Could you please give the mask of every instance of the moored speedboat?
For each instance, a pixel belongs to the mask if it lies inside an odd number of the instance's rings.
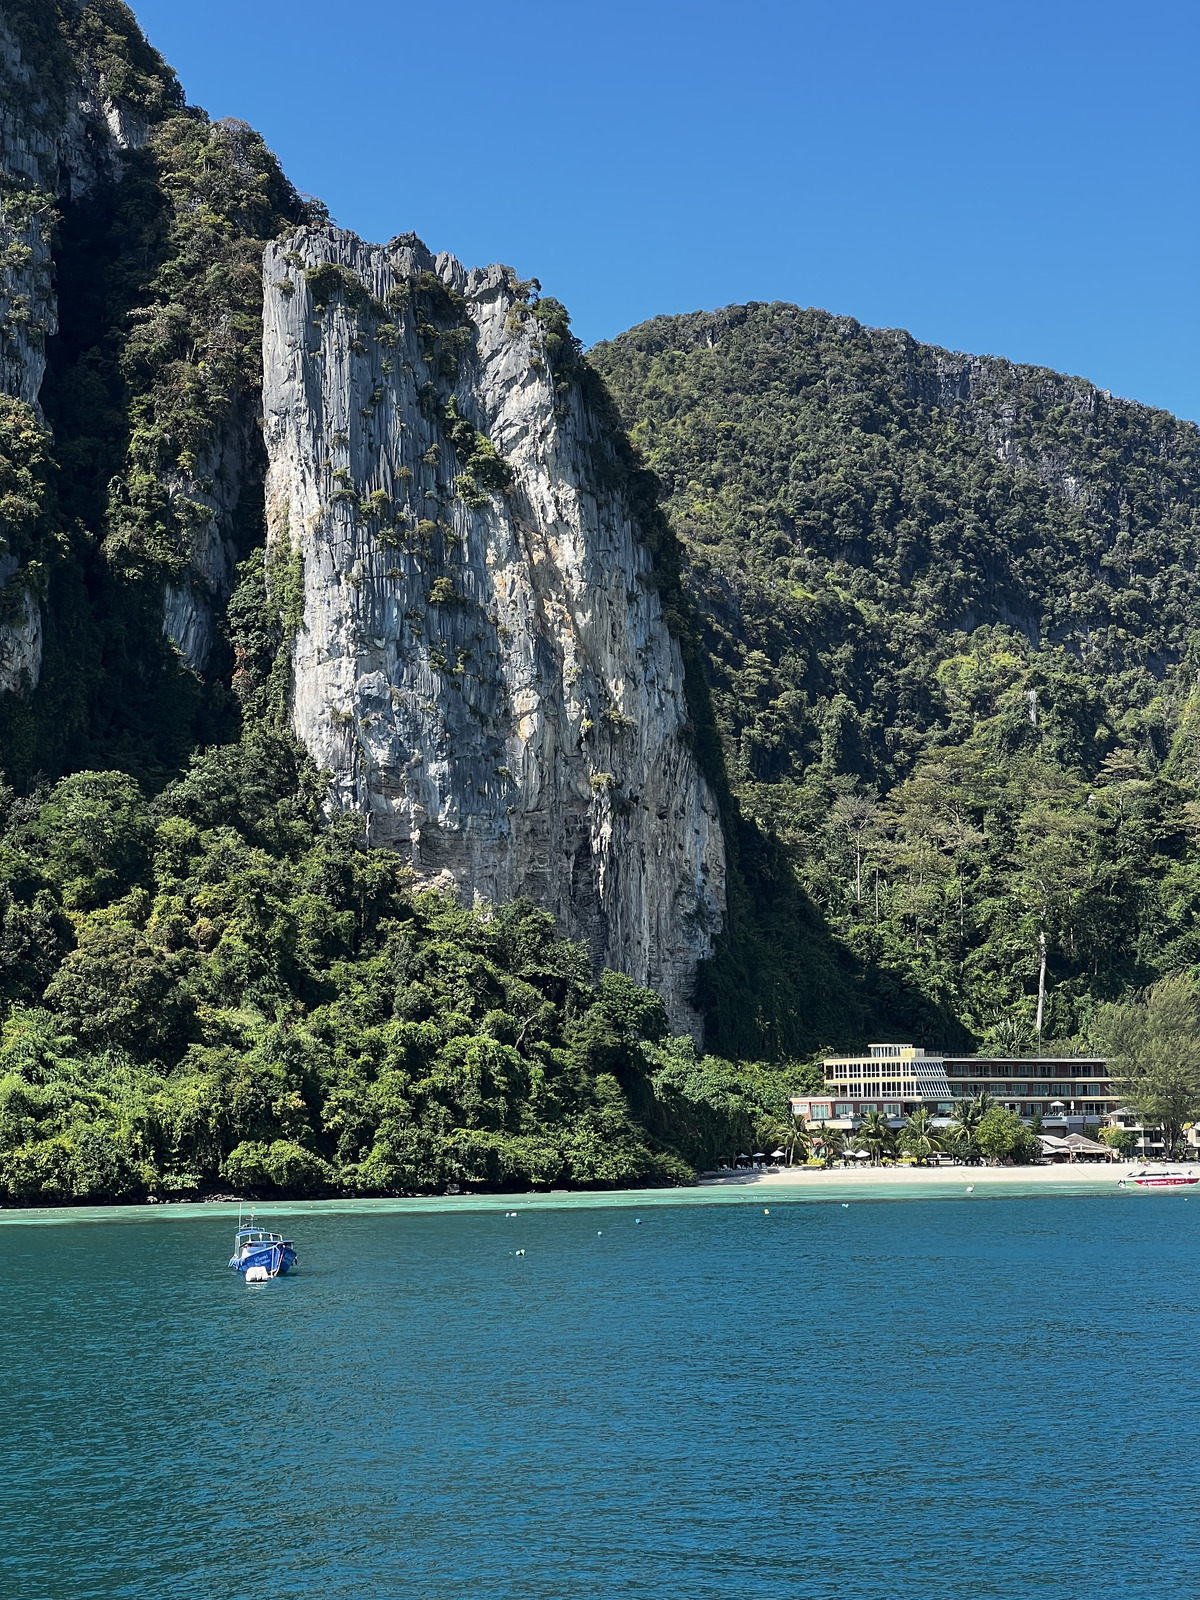
[[[247,1281],[258,1281],[286,1274],[299,1258],[293,1244],[282,1236],[253,1226],[238,1228],[235,1238],[235,1252],[227,1265],[246,1276]]]
[[[1200,1182],[1200,1174],[1191,1169],[1165,1168],[1158,1169],[1144,1167],[1138,1171],[1129,1174],[1126,1181],[1141,1187],[1170,1187],[1195,1185]]]

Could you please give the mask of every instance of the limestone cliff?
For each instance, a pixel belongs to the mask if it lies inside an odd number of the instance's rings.
[[[257,386],[259,226],[271,235],[305,215],[260,139],[235,119],[212,124],[203,112],[187,106],[172,72],[139,35],[130,13],[71,0],[48,0],[42,21],[0,2],[0,394],[29,407],[33,421],[59,431],[61,416],[43,413],[44,381],[62,397],[91,384],[89,408],[68,418],[71,428],[90,427],[104,409],[123,412],[129,438],[121,441],[110,420],[97,426],[111,457],[93,470],[107,486],[104,504],[72,507],[122,573],[155,584],[162,628],[187,669],[203,675],[247,538],[240,500],[261,475]],[[40,669],[37,586],[21,561],[9,575],[0,624],[0,693],[17,688],[18,678],[2,663],[21,660],[20,684],[36,687]],[[66,281],[68,315],[60,320],[58,297]]]
[[[688,748],[681,654],[663,619],[652,560],[639,535],[603,423],[575,380],[556,369],[553,340],[528,290],[503,266],[471,271],[408,235],[380,249],[334,228],[304,229],[267,248],[264,266],[264,404],[269,568],[277,597],[293,596],[291,725],[330,779],[335,804],[365,813],[371,842],[404,851],[421,877],[491,902],[529,894],[604,963],[660,990],[677,1025],[697,1026],[689,995],[697,961],[708,954],[724,913],[724,848],[715,804]]]

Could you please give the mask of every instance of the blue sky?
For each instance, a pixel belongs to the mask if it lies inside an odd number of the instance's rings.
[[[819,306],[953,348],[994,353],[1078,373],[1115,392],[1200,419],[1197,283],[1200,8],[1177,0],[1011,0],[1003,5],[971,0],[744,0],[738,7],[705,0],[606,0],[602,5],[403,0],[141,0],[134,7],[149,36],[180,74],[190,99],[216,116],[239,115],[262,131],[297,187],[325,199],[338,223],[374,240],[411,228],[470,265],[501,259],[564,301],[587,344],[656,315],[773,298]]]

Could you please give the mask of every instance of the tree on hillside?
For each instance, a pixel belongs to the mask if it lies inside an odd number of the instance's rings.
[[[1038,958],[1038,992],[1035,1029],[1040,1049],[1044,1022],[1049,938],[1069,928],[1070,913],[1089,880],[1094,823],[1089,813],[1059,809],[1050,796],[1040,798],[1022,815],[1018,829],[1017,876],[1018,891],[1035,922]]]
[[[1016,1014],[1006,1012],[997,1015],[986,1029],[981,1044],[982,1051],[1003,1056],[1018,1056],[1028,1053],[1035,1042],[1035,1035],[1028,1019]]]
[[[862,904],[862,870],[865,846],[876,830],[879,805],[871,795],[848,793],[840,796],[834,804],[831,814],[831,821],[845,833],[853,846],[855,854],[855,904]]]
[[[1194,980],[1184,974],[1162,979],[1134,1003],[1104,1005],[1098,1014],[1093,1034],[1108,1060],[1113,1084],[1146,1126],[1162,1128],[1167,1155],[1174,1154],[1182,1139],[1184,1124],[1200,1113],[1200,993]]]

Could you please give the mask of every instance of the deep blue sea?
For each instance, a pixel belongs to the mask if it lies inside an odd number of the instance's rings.
[[[1113,1195],[803,1204],[747,1195],[739,1204],[574,1205],[482,1211],[293,1215],[300,1265],[293,1278],[249,1287],[226,1270],[232,1231],[226,1215],[0,1226],[0,1594],[4,1599],[375,1600],[572,1600],[576,1597],[845,1597],[886,1600],[1200,1595],[1200,1385],[1200,1197]]]

